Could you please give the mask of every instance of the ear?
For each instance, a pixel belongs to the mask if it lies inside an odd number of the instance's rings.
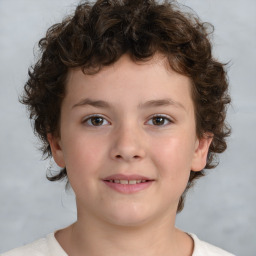
[[[206,166],[207,160],[207,156],[209,149],[211,143],[213,139],[213,134],[209,133],[204,133],[203,137],[199,139],[199,138],[197,139],[196,144],[194,155],[192,162],[191,170],[197,172],[195,171],[200,171]]]
[[[48,142],[49,142],[52,154],[53,157],[57,165],[62,168],[65,168],[65,163],[63,155],[62,147],[61,146],[61,142],[60,138],[57,138],[50,133],[48,133],[47,136]]]

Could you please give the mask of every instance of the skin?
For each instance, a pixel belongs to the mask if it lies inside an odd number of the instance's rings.
[[[198,171],[202,170],[206,164],[206,159],[211,140],[208,135],[199,139],[196,135],[196,129],[194,108],[191,96],[191,82],[189,78],[179,74],[167,67],[166,59],[158,53],[152,60],[142,63],[136,63],[131,60],[128,55],[123,55],[115,64],[104,68],[98,73],[94,75],[85,75],[80,69],[70,70],[66,87],[66,95],[61,106],[60,133],[60,138],[48,133],[48,138],[55,161],[61,167],[66,167],[70,183],[76,195],[77,207],[77,222],[66,228],[55,233],[55,237],[66,252],[70,255],[93,255],[97,256],[116,255],[145,255],[149,256],[158,255],[192,255],[193,249],[193,242],[189,235],[175,228],[175,218],[179,199],[186,187],[191,170]],[[109,188],[102,180],[106,177],[113,174],[142,175],[154,180],[150,186],[136,193],[124,194]],[[107,101],[112,108],[92,106],[84,103],[85,98]],[[168,98],[172,100],[170,105],[148,106],[140,107],[144,102]],[[101,119],[88,119],[91,114],[99,114]],[[158,119],[152,115],[164,115],[163,119]]]

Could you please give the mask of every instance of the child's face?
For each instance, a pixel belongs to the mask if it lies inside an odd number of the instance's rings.
[[[199,140],[196,135],[196,129],[194,108],[191,96],[191,83],[189,78],[167,69],[163,57],[156,55],[152,61],[141,64],[135,64],[125,54],[120,60],[110,67],[106,67],[97,74],[89,76],[84,75],[81,70],[74,70],[70,71],[67,83],[67,93],[62,105],[60,127],[60,138],[54,138],[49,135],[49,139],[55,161],[62,167],[66,167],[69,180],[77,198],[78,216],[84,213],[88,217],[120,225],[136,225],[166,217],[175,216],[179,199],[187,184],[191,170],[198,171],[204,168],[208,149],[211,140],[204,138]],[[121,184],[114,182],[130,179],[134,180],[139,184]],[[88,105],[89,101],[105,101]],[[92,115],[97,115],[99,118],[88,119]],[[141,184],[139,180],[151,180]]]

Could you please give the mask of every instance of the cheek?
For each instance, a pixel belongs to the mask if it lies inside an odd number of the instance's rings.
[[[102,156],[104,148],[100,142],[94,139],[93,141],[87,137],[80,137],[76,138],[73,138],[72,143],[65,145],[66,151],[64,152],[64,156],[67,170],[69,177],[76,176],[75,178],[78,179],[92,174],[96,174],[98,169],[99,163],[102,162]]]
[[[153,153],[155,157],[154,158],[155,164],[159,169],[158,174],[163,177],[168,177],[173,180],[177,181],[181,180],[182,181],[186,180],[190,173],[191,167],[191,163],[193,155],[193,151],[190,142],[189,144],[189,139],[183,136],[178,137],[169,137],[164,139],[159,143],[155,144],[154,151]]]
[[[69,145],[69,147],[66,147],[65,157],[67,173],[68,179],[72,188],[76,195],[77,199],[82,199],[86,194],[88,200],[93,200],[93,195],[92,191],[97,191],[97,183],[102,166],[101,166],[103,155],[103,150],[102,145],[98,144],[96,140],[92,141],[88,138],[81,138],[79,139],[73,139],[72,144]]]
[[[170,137],[165,139],[160,142],[155,144],[154,151],[151,153],[154,154],[154,166],[156,167],[158,176],[159,184],[159,193],[164,202],[168,202],[167,205],[170,206],[175,202],[176,207],[180,198],[186,187],[189,179],[192,155],[191,147],[189,143],[187,143],[187,138],[174,136],[176,137]]]

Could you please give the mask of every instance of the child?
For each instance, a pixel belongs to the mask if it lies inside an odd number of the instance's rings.
[[[204,175],[203,169],[213,168],[215,155],[226,150],[225,138],[231,133],[225,122],[226,108],[230,101],[226,76],[223,65],[212,57],[208,33],[209,24],[201,23],[197,17],[181,12],[175,4],[166,2],[161,4],[153,0],[99,0],[94,4],[84,2],[78,6],[73,16],[67,17],[62,23],[52,26],[39,44],[43,55],[29,72],[30,77],[26,84],[22,102],[27,105],[34,123],[35,131],[42,141],[42,152],[53,159],[62,168],[57,175],[47,178],[52,181],[67,178],[75,193],[77,206],[77,221],[70,226],[55,232],[33,243],[3,254],[5,256],[20,255],[89,256],[131,256],[135,255],[156,256],[160,255],[191,256],[233,255],[198,239],[196,235],[183,232],[175,227],[175,215],[182,210],[186,193],[196,179]]]

